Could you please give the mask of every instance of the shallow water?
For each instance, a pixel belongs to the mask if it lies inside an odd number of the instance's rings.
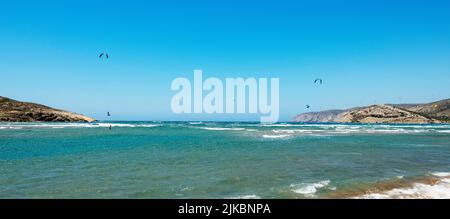
[[[450,172],[450,125],[371,125],[286,123],[282,124],[187,122],[102,122],[90,124],[68,123],[0,123],[0,198],[320,198],[333,197],[341,191],[343,198],[355,189],[368,188],[381,182],[412,177],[426,177],[438,172],[444,174]],[[439,189],[441,197],[450,191],[443,191],[446,186],[432,188]]]

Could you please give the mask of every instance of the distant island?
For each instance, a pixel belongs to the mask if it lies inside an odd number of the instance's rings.
[[[329,110],[317,112],[310,112],[299,114],[291,120],[294,122],[325,122],[348,123],[408,123],[415,124],[438,123],[450,123],[450,99],[443,100],[424,104],[390,104],[374,105],[363,107],[359,107],[342,110]]]
[[[95,119],[79,114],[57,109],[54,109],[50,107],[38,104],[18,101],[8,98],[0,96],[0,122],[92,122],[96,121]]]

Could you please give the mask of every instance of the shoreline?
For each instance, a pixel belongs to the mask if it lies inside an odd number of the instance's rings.
[[[320,198],[325,199],[404,199],[450,199],[450,172],[435,172],[425,176],[419,176],[407,177],[399,176],[396,178],[376,182],[373,184],[369,184],[350,186],[347,188],[337,190]]]

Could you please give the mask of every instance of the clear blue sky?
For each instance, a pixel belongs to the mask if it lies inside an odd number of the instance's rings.
[[[111,111],[117,120],[242,119],[260,119],[252,115],[236,116],[210,115],[173,115],[170,108],[170,101],[174,92],[170,90],[171,81],[176,77],[192,77],[194,69],[203,69],[205,77],[280,77],[280,104],[281,118],[286,120],[298,113],[307,111],[305,104],[311,105],[311,111],[378,103],[425,102],[450,97],[450,1],[237,1],[129,1],[0,1],[0,95],[26,101],[36,102],[85,114],[100,119],[106,119],[106,111]],[[97,56],[102,51],[106,51],[111,55],[108,61],[100,61]],[[324,79],[323,86],[314,86],[313,81],[319,77]]]

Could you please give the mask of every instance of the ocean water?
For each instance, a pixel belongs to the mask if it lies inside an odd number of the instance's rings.
[[[379,125],[357,124],[316,124],[284,123],[276,124],[197,122],[101,122],[88,124],[76,123],[0,123],[0,198],[223,198],[450,198],[450,125]]]

